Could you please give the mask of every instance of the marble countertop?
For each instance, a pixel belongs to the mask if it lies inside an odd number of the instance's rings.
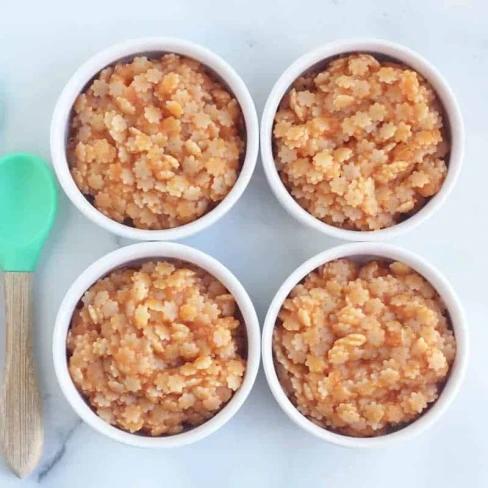
[[[0,17],[0,154],[20,150],[34,152],[49,160],[49,121],[57,95],[72,72],[94,52],[122,39],[148,35],[175,35],[202,43],[227,59],[246,81],[260,112],[270,88],[281,72],[298,56],[321,43],[347,37],[380,37],[403,43],[425,55],[446,75],[459,99],[465,119],[467,138],[465,165],[455,191],[442,210],[426,224],[394,242],[425,256],[450,279],[466,307],[472,339],[472,354],[467,377],[459,395],[443,419],[421,437],[393,448],[369,451],[348,450],[323,443],[293,425],[273,400],[261,371],[249,399],[240,412],[219,432],[192,446],[169,451],[138,450],[106,439],[81,422],[65,401],[55,379],[51,357],[51,336],[57,309],[68,287],[85,267],[104,254],[127,243],[90,224],[62,195],[58,218],[36,274],[36,349],[45,407],[46,447],[39,467],[27,480],[17,481],[0,458],[0,488],[43,486],[47,488],[110,487],[232,487],[359,486],[366,488],[486,487],[488,483],[488,425],[484,418],[488,403],[486,301],[485,274],[488,270],[486,182],[488,178],[488,98],[485,91],[488,78],[488,4],[482,0],[374,0],[285,0],[182,0],[171,2],[140,0],[133,2],[86,0],[77,4],[59,0],[5,2]],[[244,197],[222,221],[205,232],[183,241],[218,258],[237,275],[250,293],[261,320],[278,286],[299,263],[338,242],[302,227],[289,217],[270,193],[260,164]],[[4,327],[0,324],[0,367],[4,360]]]

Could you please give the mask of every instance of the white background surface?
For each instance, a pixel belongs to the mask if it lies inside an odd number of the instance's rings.
[[[364,36],[385,38],[406,44],[431,60],[444,74],[457,94],[465,119],[467,138],[465,164],[458,184],[447,204],[427,224],[394,242],[425,256],[443,271],[456,288],[467,310],[472,341],[472,354],[467,378],[456,401],[438,424],[420,438],[388,450],[352,451],[328,445],[306,434],[288,420],[270,395],[262,371],[246,405],[222,430],[196,445],[171,451],[147,451],[120,445],[97,434],[79,421],[62,396],[55,380],[51,357],[51,336],[57,308],[68,286],[86,266],[105,253],[125,244],[91,224],[61,195],[59,216],[36,276],[36,347],[46,412],[46,443],[42,463],[29,479],[17,481],[0,458],[0,488],[44,486],[49,488],[108,487],[132,488],[245,487],[355,486],[369,488],[484,487],[488,485],[488,426],[486,415],[488,402],[486,292],[487,254],[488,108],[486,89],[488,78],[488,4],[483,0],[297,0],[138,0],[134,1],[90,0],[75,2],[60,0],[0,0],[0,154],[17,150],[30,151],[49,159],[48,134],[50,116],[58,93],[72,72],[93,53],[117,41],[144,35],[176,35],[204,44],[228,60],[244,78],[261,112],[266,96],[277,77],[298,56],[321,43],[341,38]],[[338,243],[300,226],[284,213],[271,194],[259,165],[246,194],[223,221],[198,236],[183,241],[217,257],[235,273],[248,290],[262,319],[275,290],[296,266],[319,251]],[[0,364],[3,360],[3,319],[0,319]]]

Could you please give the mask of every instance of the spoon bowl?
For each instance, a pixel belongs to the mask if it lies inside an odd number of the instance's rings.
[[[0,268],[4,271],[15,271],[30,272],[34,271],[43,244],[52,226],[56,214],[57,202],[57,194],[56,185],[51,171],[43,160],[34,155],[22,153],[15,153],[0,158]]]

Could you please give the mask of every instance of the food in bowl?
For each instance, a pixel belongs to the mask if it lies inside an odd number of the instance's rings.
[[[348,259],[339,259],[326,263],[307,275],[302,282],[295,286],[280,309],[273,334],[273,352],[277,376],[284,391],[299,412],[320,427],[344,435],[358,437],[370,437],[383,435],[399,429],[419,418],[438,398],[447,379],[456,354],[456,342],[446,307],[436,291],[423,277],[404,263],[375,260],[360,264]]]
[[[373,231],[393,226],[419,211],[441,188],[447,173],[447,158],[450,148],[448,132],[441,105],[432,87],[419,73],[406,66],[370,55],[361,53],[342,56],[331,61],[324,68],[311,70],[298,78],[282,100],[275,116],[273,131],[273,143],[275,163],[283,184],[299,205],[316,218],[332,226],[355,231]]]
[[[98,416],[110,424],[128,432],[153,436],[172,435],[200,425],[217,414],[241,386],[246,370],[247,347],[244,324],[234,298],[219,281],[207,272],[189,263],[176,260],[148,261],[137,267],[117,269],[95,283],[84,295],[73,316],[67,339],[69,373],[75,385]]]
[[[127,62],[119,62],[102,70],[78,97],[74,105],[69,127],[67,154],[71,173],[78,188],[100,212],[117,222],[141,229],[158,230],[173,228],[192,222],[207,213],[226,197],[233,187],[241,169],[245,146],[243,114],[236,99],[223,84],[198,61],[175,54],[166,54],[152,59],[139,55]]]

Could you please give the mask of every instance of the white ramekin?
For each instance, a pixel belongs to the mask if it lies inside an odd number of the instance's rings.
[[[430,217],[443,203],[452,190],[460,172],[464,149],[464,131],[461,113],[454,94],[443,77],[432,64],[415,52],[401,45],[383,40],[358,39],[328,43],[300,57],[282,74],[272,89],[264,108],[261,121],[261,155],[266,176],[273,192],[285,209],[300,222],[319,231],[339,239],[354,241],[377,241],[391,238],[412,229]],[[374,231],[355,231],[342,229],[325,223],[314,217],[299,205],[287,190],[280,178],[275,165],[273,153],[272,133],[275,114],[282,99],[296,79],[305,72],[319,67],[336,56],[355,52],[369,53],[385,56],[408,66],[420,73],[432,85],[440,100],[446,115],[452,145],[448,162],[448,173],[441,189],[422,209],[404,221],[388,228]]]
[[[135,240],[171,240],[180,239],[196,233],[210,226],[227,213],[242,195],[249,182],[255,167],[259,148],[259,134],[257,113],[249,91],[241,78],[227,62],[207,48],[185,40],[172,38],[156,37],[131,40],[117,44],[102,51],[91,58],[76,71],[64,88],[59,97],[51,120],[50,139],[51,155],[55,172],[64,191],[73,204],[90,220],[101,227],[119,236]],[[138,55],[160,54],[165,52],[178,54],[198,60],[216,74],[230,90],[239,102],[244,118],[246,137],[246,148],[242,168],[235,185],[224,199],[212,210],[193,222],[175,228],[162,230],[144,230],[121,224],[107,217],[91,205],[76,185],[69,170],[66,154],[66,144],[68,133],[68,126],[73,105],[77,97],[91,79],[104,68],[118,61]]]
[[[157,242],[136,244],[119,249],[104,256],[87,268],[70,287],[61,304],[55,323],[53,341],[53,353],[54,367],[58,381],[64,396],[81,419],[100,433],[117,441],[134,446],[150,448],[171,448],[189,444],[202,439],[216,431],[231,419],[244,403],[250,392],[255,381],[260,361],[260,332],[258,320],[254,307],[245,289],[234,275],[224,266],[215,259],[204,253],[188,246],[174,243]],[[183,433],[165,437],[147,437],[129,433],[112,426],[97,416],[84,400],[76,388],[69,374],[66,349],[66,340],[73,312],[84,293],[92,284],[116,268],[150,259],[163,259],[166,258],[180,259],[197,265],[219,279],[234,297],[241,312],[246,328],[248,352],[246,373],[241,387],[222,410],[204,424]]]
[[[448,281],[436,269],[420,256],[393,245],[381,243],[353,243],[335,247],[318,254],[301,265],[290,275],[279,289],[272,301],[265,320],[262,336],[262,348],[263,366],[268,383],[276,400],[285,413],[300,427],[321,439],[343,447],[362,448],[383,447],[395,442],[412,438],[424,431],[440,418],[457,394],[466,372],[469,350],[468,333],[464,312],[458,297]],[[457,345],[456,357],[446,384],[439,397],[429,410],[412,423],[397,431],[383,436],[368,438],[357,438],[335,433],[318,426],[301,414],[289,400],[281,386],[275,369],[272,350],[272,338],[277,316],[282,304],[296,284],[317,267],[329,261],[345,257],[360,261],[376,258],[381,258],[404,262],[425,277],[437,291],[447,307],[452,323]]]

